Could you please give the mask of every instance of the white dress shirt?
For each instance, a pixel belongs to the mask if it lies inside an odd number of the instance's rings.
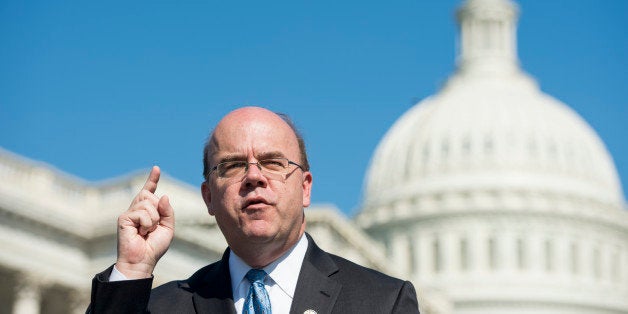
[[[302,236],[295,246],[274,262],[263,268],[268,275],[264,281],[265,287],[269,295],[272,312],[278,314],[289,313],[294,295],[303,260],[308,246],[308,241],[306,237]],[[251,283],[244,277],[251,268],[234,253],[231,250],[229,260],[229,266],[231,278],[231,283],[236,312],[241,314],[243,310],[243,306]]]

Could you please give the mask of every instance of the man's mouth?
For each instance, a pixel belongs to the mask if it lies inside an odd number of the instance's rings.
[[[254,209],[262,207],[269,204],[267,200],[262,197],[252,197],[254,198],[247,199],[245,202],[243,209]]]

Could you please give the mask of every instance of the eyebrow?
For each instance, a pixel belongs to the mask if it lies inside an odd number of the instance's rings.
[[[278,151],[273,151],[269,152],[264,152],[260,154],[257,156],[255,157],[259,160],[261,159],[276,158],[285,158],[285,156],[282,152]]]
[[[218,160],[217,159],[216,165],[224,162],[237,161],[241,161],[246,160],[246,157],[242,155],[236,154],[232,154],[234,155],[228,155],[223,157]]]

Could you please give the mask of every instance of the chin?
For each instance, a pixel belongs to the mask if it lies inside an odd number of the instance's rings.
[[[271,225],[270,225],[265,222],[261,223],[257,222],[258,223],[253,223],[248,226],[244,231],[245,235],[250,239],[256,242],[266,242],[275,238],[277,234],[273,229]]]

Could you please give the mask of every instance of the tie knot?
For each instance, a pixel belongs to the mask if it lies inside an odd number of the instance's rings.
[[[267,274],[263,269],[250,269],[245,276],[249,282],[253,283],[256,282],[263,282],[264,279]]]

